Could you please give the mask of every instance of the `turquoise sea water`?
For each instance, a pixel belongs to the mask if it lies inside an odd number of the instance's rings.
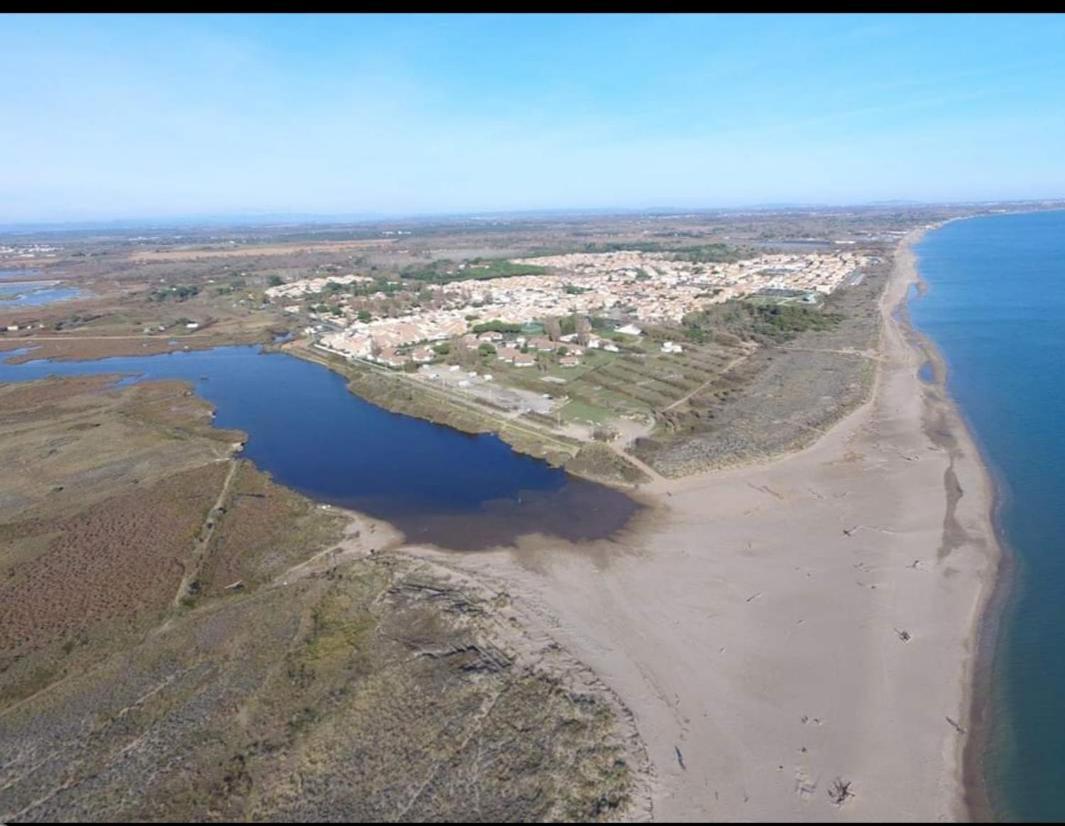
[[[988,736],[982,765],[994,816],[1007,820],[1065,820],[1065,437],[1065,211],[1039,213],[998,215],[953,222],[929,234],[917,247],[920,271],[929,288],[926,295],[910,302],[913,323],[937,343],[948,364],[948,388],[964,414],[998,484],[997,524],[1012,560],[1012,586],[1005,604],[992,657]]]

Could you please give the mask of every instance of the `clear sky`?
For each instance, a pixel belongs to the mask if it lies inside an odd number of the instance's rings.
[[[849,203],[883,200],[1017,199],[1065,196],[1065,16],[322,16],[0,16],[0,221],[76,220],[256,212],[409,213],[559,208],[719,207],[788,202]]]

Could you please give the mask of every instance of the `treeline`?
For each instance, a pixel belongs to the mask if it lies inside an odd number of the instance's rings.
[[[710,340],[715,333],[727,333],[746,340],[785,341],[802,332],[810,330],[818,331],[831,329],[838,325],[845,317],[841,314],[803,305],[785,304],[766,305],[734,300],[710,306],[703,310],[687,314],[682,321],[684,333],[689,340],[696,342]]]
[[[200,287],[193,285],[176,285],[165,288],[157,289],[150,292],[148,297],[150,301],[161,302],[172,299],[181,302],[198,295],[200,291]]]
[[[480,323],[473,325],[472,330],[475,334],[480,334],[486,332],[493,332],[515,334],[520,333],[522,328],[522,324],[504,322],[498,319]]]
[[[462,280],[485,280],[495,278],[528,275],[540,275],[547,272],[547,268],[536,265],[516,263],[505,259],[495,259],[475,258],[465,262],[467,266],[459,270],[459,265],[450,260],[442,259],[423,265],[411,265],[400,271],[402,278],[438,284],[442,284]]]
[[[676,259],[696,263],[731,263],[751,256],[751,251],[723,243],[713,243],[684,246],[678,246],[658,241],[634,241],[626,242],[585,243],[580,251],[587,253],[617,252],[626,251],[664,253],[673,255]]]
[[[676,259],[697,263],[731,263],[751,256],[745,250],[722,243],[713,243],[682,248],[674,251]]]

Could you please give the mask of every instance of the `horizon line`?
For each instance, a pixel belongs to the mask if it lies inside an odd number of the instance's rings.
[[[182,226],[219,227],[234,224],[253,226],[287,225],[304,226],[339,224],[370,225],[391,222],[415,222],[461,220],[473,221],[523,217],[652,215],[673,216],[700,214],[814,210],[827,210],[917,207],[921,208],[1065,203],[1065,195],[1056,197],[952,200],[889,199],[855,202],[790,201],[718,206],[576,207],[544,207],[443,211],[365,212],[248,211],[190,213],[59,220],[0,221],[0,234],[100,229],[175,228]]]

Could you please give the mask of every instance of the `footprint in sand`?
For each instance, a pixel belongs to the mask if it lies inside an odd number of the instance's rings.
[[[801,798],[808,798],[815,794],[817,787],[817,781],[811,779],[802,767],[797,767],[795,773],[795,790],[797,795]]]

